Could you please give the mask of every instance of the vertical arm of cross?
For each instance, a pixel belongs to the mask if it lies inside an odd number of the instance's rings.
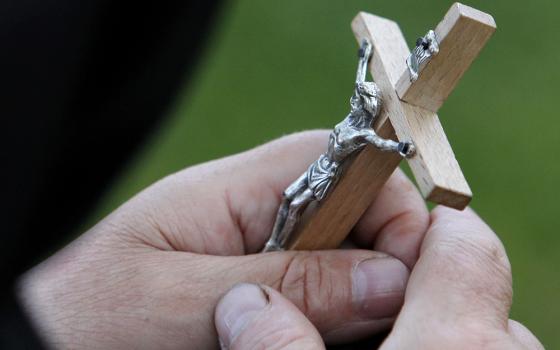
[[[427,200],[462,210],[470,201],[472,194],[446,137],[436,112],[426,108],[401,100],[395,88],[404,81],[409,82],[401,85],[401,96],[408,96],[410,101],[438,101],[426,104],[431,107],[439,107],[479,52],[495,28],[490,15],[478,16],[483,12],[458,4],[454,4],[436,30],[443,38],[439,53],[419,74],[418,80],[412,83],[405,62],[410,53],[398,25],[394,22],[371,14],[361,13],[352,21],[352,28],[359,42],[364,38],[369,39],[374,48],[370,65],[370,69],[383,94],[385,108],[380,123],[388,117],[400,141],[413,140],[417,150],[417,155],[408,161],[422,193]],[[424,98],[424,93],[432,98]],[[477,16],[484,19],[477,21]]]

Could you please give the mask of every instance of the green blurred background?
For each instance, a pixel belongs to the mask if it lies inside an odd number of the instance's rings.
[[[240,0],[231,2],[223,12],[192,83],[179,95],[166,120],[107,193],[91,221],[97,221],[135,193],[165,175],[190,165],[244,150],[285,134],[300,130],[331,127],[346,115],[355,73],[357,47],[349,23],[359,10],[397,20],[411,47],[417,37],[436,25],[453,2],[442,0],[418,1],[362,1]],[[465,3],[494,15],[499,29],[439,113],[447,135],[475,195],[472,205],[500,236],[507,247],[514,271],[514,301],[512,317],[526,324],[548,348],[560,348],[560,338],[556,336],[560,311],[559,246],[560,236],[555,233],[560,224],[558,178],[559,180],[560,123],[557,112],[560,47],[558,43],[560,1],[535,0],[529,3],[516,0],[472,1]]]

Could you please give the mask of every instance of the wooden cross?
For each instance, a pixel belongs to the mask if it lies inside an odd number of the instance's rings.
[[[364,12],[359,13],[352,22],[352,28],[358,42],[365,38],[374,46],[369,68],[382,93],[384,107],[374,126],[377,133],[384,138],[397,138],[402,141],[412,141],[416,147],[416,155],[408,161],[423,196],[430,201],[461,210],[469,204],[472,194],[451,148],[438,118],[437,111],[496,29],[492,16],[470,7],[455,2],[434,31],[439,42],[439,52],[419,71],[417,80],[412,83],[406,61],[411,53],[396,22]],[[305,212],[288,245],[289,249],[303,250],[326,249],[338,247],[380,191],[383,185],[398,166],[402,158],[398,154],[382,152],[368,145],[345,165],[344,174],[334,189],[320,205],[310,206]]]

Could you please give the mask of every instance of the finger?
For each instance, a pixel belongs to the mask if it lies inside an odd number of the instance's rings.
[[[330,132],[325,130],[298,133],[287,136],[261,146],[232,158],[230,166],[236,169],[224,187],[224,191],[229,194],[229,209],[238,223],[238,230],[243,234],[246,254],[259,252],[270,235],[282,196],[283,191],[304,172],[326,149]]]
[[[306,169],[325,149],[329,133],[325,131],[312,131],[289,135],[243,153],[191,167],[163,179],[146,190],[124,205],[118,212],[127,228],[133,226],[135,230],[128,230],[137,239],[159,249],[168,250],[177,250],[217,255],[239,255],[260,251],[269,237],[280,202],[282,191]],[[131,224],[131,219],[147,221],[151,225],[146,232],[140,232],[135,228],[142,225]]]
[[[508,323],[508,332],[513,336],[516,341],[522,345],[524,349],[533,350],[539,350],[544,349],[544,347],[531,331],[526,328],[525,326],[518,322],[510,319]]]
[[[302,313],[289,301],[273,289],[252,284],[238,284],[220,300],[215,312],[215,323],[222,349],[241,349],[245,350],[256,349],[276,349],[280,350],[295,349],[309,350],[324,349],[324,345],[318,332]]]
[[[392,323],[402,304],[409,271],[404,264],[395,258],[377,252],[354,250],[334,250],[311,252],[280,252],[233,257],[204,256],[179,252],[159,252],[166,266],[173,267],[162,273],[161,268],[153,273],[158,276],[148,290],[160,290],[164,295],[153,297],[160,300],[176,300],[175,307],[186,310],[195,308],[209,320],[213,312],[212,307],[223,293],[236,284],[242,282],[268,285],[279,291],[303,312],[319,331],[327,342],[332,343],[356,340],[388,329]],[[180,300],[187,304],[180,306]],[[197,323],[206,324],[203,319]],[[201,336],[205,336],[205,332],[200,332]]]
[[[139,212],[138,207],[149,207],[148,213],[140,216],[149,218],[155,229],[141,238],[161,249],[171,249],[219,255],[243,254],[259,252],[270,234],[283,191],[287,186],[306,170],[310,163],[325,150],[329,133],[325,131],[313,131],[290,135],[240,154],[186,169],[163,180],[136,198],[136,207],[128,212]],[[382,230],[379,247],[403,258],[410,267],[415,258],[421,229],[428,222],[428,215],[423,203],[414,196],[414,190],[401,173],[397,173],[388,190],[366,216],[371,218],[361,225],[362,240],[373,240],[378,230]],[[165,236],[155,243],[153,236]],[[390,249],[394,241],[402,246]],[[395,240],[385,239],[389,236],[396,236]],[[125,218],[130,222],[130,214]]]
[[[377,198],[367,210],[354,229],[351,237],[362,247],[366,247],[392,255],[400,259],[411,269],[418,258],[420,246],[429,224],[429,214],[423,198],[407,176],[398,168],[392,175],[381,190]]]
[[[469,208],[462,212],[438,206],[432,213],[432,222],[421,248],[420,257],[411,274],[406,294],[406,302],[396,324],[407,324],[407,323],[430,325],[436,324],[434,329],[449,329],[450,325],[456,326],[478,324],[490,329],[506,330],[508,317],[512,296],[512,286],[510,266],[503,245],[493,231]]]

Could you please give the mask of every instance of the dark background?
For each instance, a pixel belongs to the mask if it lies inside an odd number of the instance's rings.
[[[189,165],[237,152],[293,131],[332,126],[347,114],[355,67],[356,44],[349,23],[360,9],[398,21],[411,47],[417,37],[436,25],[450,6],[451,1],[365,0],[347,2],[310,0],[235,0],[219,6],[209,1],[160,2],[149,5],[119,1],[22,0],[0,2],[0,72],[2,129],[2,180],[3,188],[2,272],[7,282],[82,232],[135,193],[165,175]],[[472,205],[503,238],[514,270],[514,303],[511,317],[525,323],[548,348],[560,347],[556,323],[560,315],[559,242],[559,228],[560,126],[557,109],[560,50],[558,43],[560,3],[550,0],[536,0],[528,3],[518,0],[472,1],[466,3],[494,15],[499,29],[439,113],[442,123],[475,196]]]
[[[219,13],[221,1],[188,1],[132,2],[108,0],[12,0],[0,2],[0,97],[2,168],[1,174],[2,194],[2,230],[0,275],[3,283],[0,317],[0,347],[20,347],[31,340],[11,295],[14,279],[27,269],[51,254],[72,239],[116,174],[164,118],[171,102],[177,97],[177,91],[188,83],[198,64],[208,36]]]

